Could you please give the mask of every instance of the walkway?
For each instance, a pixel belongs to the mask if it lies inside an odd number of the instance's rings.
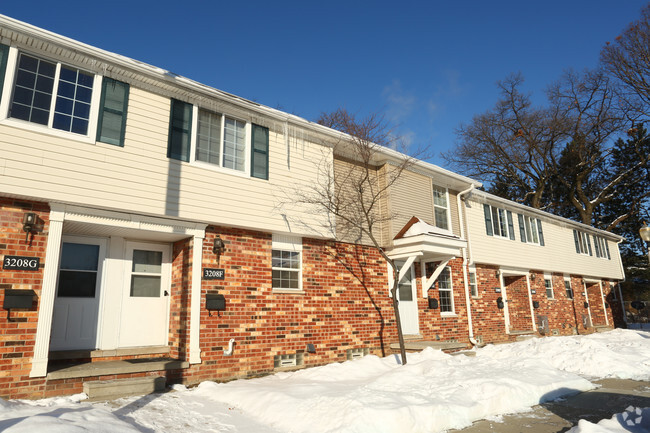
[[[497,421],[490,421],[484,420],[475,422],[472,426],[461,430],[450,430],[449,433],[483,433],[488,432],[511,433],[556,433],[565,432],[577,424],[581,418],[593,422],[611,418],[614,414],[624,412],[630,406],[645,408],[650,406],[650,381],[638,381],[615,379],[605,379],[592,382],[602,386],[598,389],[580,394],[557,401],[535,406],[531,412],[503,416]]]

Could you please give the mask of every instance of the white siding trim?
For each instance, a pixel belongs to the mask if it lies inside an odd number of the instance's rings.
[[[202,274],[202,258],[203,242],[205,235],[200,233],[194,235],[192,248],[193,248],[191,291],[190,316],[190,347],[189,360],[190,364],[196,364],[201,363],[200,336],[200,308],[202,292],[201,290]]]
[[[43,281],[38,316],[37,328],[30,377],[45,377],[47,372],[49,345],[57,278],[60,259],[64,217],[64,212],[56,210],[51,210],[49,217],[49,225]]]

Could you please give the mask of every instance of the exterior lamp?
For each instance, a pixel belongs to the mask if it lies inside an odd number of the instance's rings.
[[[225,244],[223,240],[221,239],[219,235],[217,235],[214,240],[213,247],[212,249],[213,253],[217,255],[217,259],[219,260],[221,255],[225,250]]]
[[[36,213],[30,212],[24,214],[23,219],[23,229],[26,233],[26,243],[29,239],[29,235],[32,231],[37,223],[37,217]]]
[[[648,258],[650,262],[650,226],[649,228],[645,222],[644,222],[642,227],[639,229],[639,233],[640,237],[644,240],[648,249]]]

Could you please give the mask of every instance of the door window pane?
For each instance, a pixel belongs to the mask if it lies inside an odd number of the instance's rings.
[[[57,296],[62,297],[95,297],[97,281],[97,277],[99,254],[99,246],[87,244],[69,243],[64,242],[62,246],[61,261],[58,283]]]
[[[130,297],[160,297],[161,281],[161,276],[156,276],[132,275],[131,282],[131,288]]]
[[[135,297],[159,297],[161,294],[162,251],[133,250],[131,283],[130,296]]]

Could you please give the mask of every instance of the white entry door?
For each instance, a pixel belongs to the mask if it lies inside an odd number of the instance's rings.
[[[168,321],[171,267],[169,246],[158,244],[127,242],[125,254],[125,274],[122,303],[119,338],[119,347],[152,346],[167,345],[168,335]]]
[[[50,346],[50,350],[69,350],[96,349],[98,340],[100,294],[102,285],[102,272],[106,249],[106,239],[65,236],[63,239],[57,285],[56,296],[54,304]]]
[[[415,285],[416,280],[414,277],[413,268],[412,265],[398,286],[397,295],[398,302],[398,307],[400,315],[402,331],[404,335],[413,335],[419,333],[419,326],[417,300],[417,289]],[[404,263],[396,263],[399,269]]]

